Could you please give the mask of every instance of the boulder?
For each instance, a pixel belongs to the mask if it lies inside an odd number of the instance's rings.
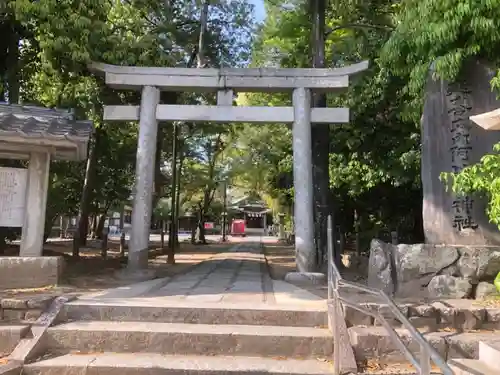
[[[393,269],[392,250],[394,246],[377,239],[372,239],[370,247],[370,254],[368,264],[368,286],[382,290],[389,295],[394,295],[395,287],[392,274],[396,271]]]
[[[488,281],[493,280],[500,270],[500,252],[497,247],[493,248],[483,247],[459,247],[460,259],[458,263],[458,268],[460,276],[472,279],[474,283],[485,279]]]
[[[423,244],[401,244],[397,246],[395,254],[395,263],[397,271],[397,283],[399,292],[408,291],[411,293],[417,288],[419,289],[428,285],[432,278],[437,275],[445,273],[453,276],[454,270],[454,266],[459,258],[459,254],[456,248],[452,247],[445,247]]]
[[[415,296],[424,290],[434,276],[441,274],[455,275],[457,272],[457,262],[459,258],[459,251],[454,247],[440,247],[432,245],[420,244],[407,244],[393,245],[376,239],[371,242],[369,263],[368,280],[369,285],[373,287],[382,289],[387,293],[393,293],[402,298]]]
[[[475,298],[479,300],[485,299],[489,297],[498,296],[499,294],[496,288],[493,284],[485,282],[480,282],[477,286],[475,294]]]
[[[473,288],[470,280],[452,276],[446,275],[439,275],[433,277],[430,282],[428,286],[428,291],[429,297],[434,298],[448,298],[457,299],[466,298],[470,296]]]

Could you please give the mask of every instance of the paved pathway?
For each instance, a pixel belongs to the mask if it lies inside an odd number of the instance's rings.
[[[272,291],[272,283],[265,269],[265,259],[258,244],[242,244],[234,245],[228,252],[218,254],[186,273],[173,278],[163,287],[148,294],[144,297],[167,297],[171,299],[188,301],[193,300],[200,302],[231,302],[264,303],[274,298]]]
[[[159,304],[163,306],[194,303],[213,304],[234,304],[250,306],[261,305],[312,305],[325,304],[323,299],[303,289],[280,280],[272,280],[269,275],[261,244],[255,243],[239,243],[226,252],[219,253],[195,266],[185,273],[168,278],[149,281],[81,297],[81,299],[104,300],[121,300],[128,303],[136,303]]]

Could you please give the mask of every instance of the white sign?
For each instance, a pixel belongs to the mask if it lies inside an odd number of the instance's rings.
[[[28,176],[27,169],[15,168],[10,168],[0,167],[0,227],[22,227],[24,222],[24,217],[26,202],[26,195]]]

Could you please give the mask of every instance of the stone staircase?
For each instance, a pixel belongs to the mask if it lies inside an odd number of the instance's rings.
[[[456,375],[496,375],[500,374],[500,344],[479,342],[479,348],[478,359],[454,359],[450,360],[450,364]]]
[[[186,302],[164,307],[141,303],[134,305],[112,302],[74,301],[65,306],[56,324],[48,329],[45,343],[47,352],[41,359],[24,366],[23,375],[63,375],[84,374],[115,375],[142,374],[153,375],[176,374],[218,375],[231,374],[291,374],[325,375],[333,372],[328,360],[331,356],[333,348],[332,337],[326,326],[327,318],[326,309],[306,308],[287,308],[277,305],[245,306],[241,304],[205,304],[201,306]]]

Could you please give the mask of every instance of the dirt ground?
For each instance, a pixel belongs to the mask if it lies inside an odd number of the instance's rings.
[[[122,286],[131,283],[116,277],[115,273],[126,266],[127,258],[121,258],[119,251],[119,241],[110,241],[106,259],[102,258],[98,241],[89,241],[88,246],[81,249],[79,258],[72,257],[72,241],[57,241],[48,243],[44,247],[44,255],[59,255],[65,257],[66,265],[61,284],[57,286],[51,285],[43,288],[31,289],[0,290],[0,298],[17,297],[42,293],[57,294],[72,294],[77,295],[100,291],[104,289]],[[163,255],[159,244],[152,243],[150,247],[150,268],[156,269],[158,277],[165,277],[184,272],[189,268],[234,245],[231,244],[211,243],[205,245],[194,245],[188,242],[181,242],[176,257],[176,264],[170,266],[166,262],[167,255]],[[10,256],[17,255],[19,250],[15,245],[8,248],[5,255]]]

